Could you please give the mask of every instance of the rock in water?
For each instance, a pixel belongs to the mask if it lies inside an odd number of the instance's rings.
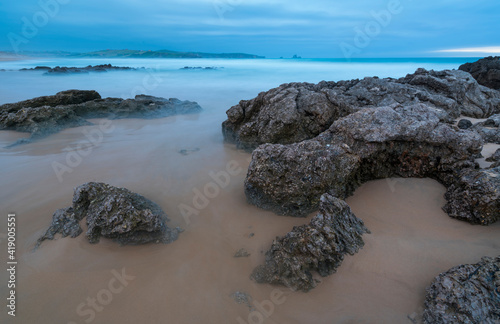
[[[346,253],[352,255],[365,245],[361,236],[368,231],[361,220],[356,217],[345,202],[325,193],[321,198],[319,213],[311,220],[310,224],[297,227],[283,237],[276,239],[267,253],[265,264],[258,267],[253,271],[251,277],[260,283],[265,283],[285,285],[290,289],[308,291],[316,286],[316,281],[313,276],[312,272],[318,272],[323,278],[335,272],[342,262]]]
[[[479,60],[475,62],[471,63],[465,63],[458,68],[463,71],[468,72],[477,80],[479,84],[490,88],[500,90],[500,57],[498,56],[494,57],[490,56]]]
[[[415,73],[400,79],[369,77],[359,80],[332,82],[321,82],[317,84],[303,83],[284,84],[277,88],[261,93],[253,100],[244,100],[227,111],[227,119],[222,125],[222,130],[225,140],[236,144],[241,149],[252,150],[262,144],[268,143],[279,144],[290,144],[313,138],[329,128],[334,121],[365,108],[376,108],[399,104],[406,106],[422,103],[431,108],[444,122],[451,122],[461,115],[477,118],[486,118],[495,113],[500,113],[500,92],[481,86],[466,72],[453,70],[439,71],[428,71],[419,68]]]
[[[424,323],[433,324],[443,323],[444,324],[466,323],[489,324],[496,324],[500,323],[500,257],[493,258],[485,257],[478,264],[468,265],[461,265],[453,268],[448,271],[437,276],[432,283],[427,289],[427,294],[425,302]]]
[[[101,237],[110,238],[122,244],[142,244],[151,242],[170,243],[177,239],[180,228],[172,229],[166,226],[167,216],[158,205],[140,195],[123,188],[119,188],[103,183],[90,182],[77,187],[74,193],[72,207],[58,210],[54,214],[52,223],[45,235],[38,240],[37,247],[46,239],[53,239],[56,233],[60,233],[64,236],[76,237],[83,231],[77,222],[85,218],[88,226],[86,235],[90,243],[97,243]]]
[[[198,113],[202,111],[201,107],[195,102],[183,101],[173,98],[168,99],[144,95],[138,95],[133,99],[109,98],[102,99],[98,93],[93,91],[67,90],[52,96],[41,97],[12,104],[0,105],[0,130],[5,129],[31,133],[31,137],[15,143],[12,145],[22,144],[57,132],[70,127],[93,125],[86,119],[93,118],[107,118],[111,119],[128,118],[158,118],[182,114]]]

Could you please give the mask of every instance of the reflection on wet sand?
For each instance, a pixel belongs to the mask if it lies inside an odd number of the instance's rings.
[[[309,293],[293,292],[285,288],[257,284],[249,279],[252,269],[264,261],[264,254],[275,237],[283,235],[297,225],[308,223],[310,218],[295,218],[278,216],[247,204],[242,190],[250,155],[223,143],[219,130],[213,127],[223,116],[202,114],[193,128],[193,117],[174,117],[155,120],[114,120],[113,130],[59,182],[52,166],[54,161],[65,163],[68,153],[85,140],[81,127],[65,130],[40,141],[6,150],[0,149],[0,170],[2,182],[0,201],[2,212],[15,211],[18,216],[18,258],[20,262],[18,277],[19,323],[137,323],[259,323],[261,319],[268,323],[408,323],[407,315],[418,311],[423,304],[425,288],[437,274],[459,264],[478,262],[482,256],[497,256],[500,247],[499,224],[486,227],[474,226],[450,218],[442,211],[444,187],[430,179],[391,179],[372,181],[363,185],[347,200],[356,216],[362,219],[372,234],[364,235],[365,247],[357,254],[346,258],[336,274],[326,278]],[[120,246],[104,238],[98,245],[90,245],[84,236],[46,241],[37,252],[32,250],[37,238],[45,231],[55,210],[70,205],[73,188],[88,181],[100,181],[128,188],[159,204],[171,220],[168,226],[185,228],[176,242],[168,245]],[[215,181],[212,175],[225,170],[229,162],[242,168],[242,172],[233,172],[227,185],[220,185],[217,194],[205,195],[204,188]],[[236,303],[231,296],[238,290],[252,296],[251,307]],[[0,143],[8,143],[22,135],[0,131]],[[179,207],[183,204],[194,209],[188,224]],[[235,259],[234,254],[243,247],[249,252],[249,257]],[[207,198],[200,207],[194,200],[200,192]],[[1,312],[0,321],[6,323],[6,313]],[[6,294],[6,287],[0,287],[0,294]],[[7,274],[1,273],[0,279],[3,283]],[[189,150],[189,155],[180,154],[181,150]]]

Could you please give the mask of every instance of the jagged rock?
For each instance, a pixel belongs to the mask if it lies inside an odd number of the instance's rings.
[[[500,113],[500,92],[481,86],[466,72],[454,70],[438,71],[428,71],[419,68],[415,73],[399,79],[370,77],[359,80],[328,82],[323,81],[317,84],[303,83],[289,83],[262,93],[252,100],[244,100],[227,111],[228,119],[221,125],[225,141],[236,143],[239,148],[251,150],[262,144],[269,143],[290,144],[313,138],[329,128],[334,121],[365,108],[382,107],[395,104],[408,105],[423,103],[434,110],[440,119],[450,123],[461,115],[477,118],[485,118],[495,113]]]
[[[434,108],[423,104],[417,104],[410,106],[398,106],[364,109],[334,122],[331,127],[316,138],[291,145],[271,144],[262,145],[254,151],[245,182],[245,191],[248,201],[256,206],[282,214],[294,216],[304,216],[317,209],[321,195],[327,192],[338,198],[343,199],[351,194],[361,184],[369,180],[393,177],[428,177],[438,180],[446,186],[450,185],[457,176],[456,172],[464,168],[475,166],[474,157],[479,155],[482,148],[481,138],[476,132],[458,129],[440,121],[439,115]]]
[[[270,250],[266,252],[266,259],[265,264],[257,267],[250,276],[260,283],[267,283],[284,285],[290,289],[308,291],[316,286],[316,281],[313,277],[313,271],[324,277],[335,272],[342,262],[346,253],[352,255],[365,245],[361,236],[368,231],[361,220],[356,217],[345,202],[325,193],[321,198],[319,213],[313,218],[309,224],[296,227],[284,236],[275,240],[272,245]]]
[[[196,102],[184,101],[174,98],[168,99],[144,95],[138,95],[133,99],[108,98],[102,99],[98,93],[94,91],[68,90],[55,95],[36,98],[12,104],[0,105],[0,130],[5,129],[31,133],[31,137],[17,142],[12,145],[22,144],[57,132],[63,129],[92,124],[86,119],[93,118],[108,118],[112,119],[125,118],[158,118],[181,114],[199,113],[202,109]]]
[[[463,129],[468,129],[473,126],[472,122],[470,120],[466,119],[461,119],[458,123],[458,128]]]
[[[451,217],[466,221],[473,224],[488,225],[500,220],[500,167],[493,168],[481,170],[473,169],[465,169],[460,172],[458,178],[449,186],[445,195],[447,203],[443,208]]]
[[[423,315],[424,323],[431,324],[453,324],[457,323],[474,324],[495,324],[500,323],[500,257],[493,258],[485,257],[481,262],[474,264],[460,265],[438,275],[427,289],[427,293],[425,301],[425,310]]]
[[[56,233],[60,233],[64,236],[77,237],[82,231],[79,222],[85,218],[88,228],[86,235],[90,243],[97,243],[103,237],[112,239],[122,244],[142,244],[151,242],[168,243],[175,241],[181,228],[170,229],[166,224],[167,216],[158,205],[142,196],[123,188],[119,188],[103,183],[90,182],[77,187],[74,192],[72,207],[57,210],[54,214],[52,223],[46,233],[37,241],[37,248],[45,239],[53,239]]]
[[[479,60],[475,62],[471,63],[467,63],[460,66],[459,69],[469,73],[477,80],[479,84],[494,89],[500,89],[500,57],[498,56],[494,57],[490,56]]]

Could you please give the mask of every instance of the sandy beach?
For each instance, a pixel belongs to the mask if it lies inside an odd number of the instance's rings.
[[[123,322],[224,323],[249,323],[250,310],[245,304],[237,304],[230,296],[239,290],[253,297],[252,306],[270,299],[276,288],[283,292],[284,302],[273,307],[264,323],[411,323],[408,314],[421,312],[426,288],[436,275],[458,264],[478,262],[482,256],[495,256],[500,246],[499,223],[488,227],[474,226],[449,218],[442,210],[445,188],[432,179],[390,179],[367,182],[347,201],[356,215],[363,220],[372,233],[364,236],[366,245],[357,255],[347,257],[337,273],[321,279],[322,283],[309,293],[295,292],[279,287],[257,284],[249,279],[252,269],[264,261],[264,254],[275,237],[285,234],[294,226],[307,223],[310,218],[282,217],[247,204],[242,189],[250,155],[222,142],[221,136],[206,126],[198,128],[188,137],[182,133],[198,116],[182,117],[178,116],[154,120],[115,120],[113,131],[60,183],[51,167],[52,161],[63,162],[76,143],[85,143],[84,130],[91,130],[92,126],[68,129],[40,141],[0,152],[2,184],[5,188],[0,196],[3,211],[16,211],[19,231],[17,256],[21,264],[18,275],[19,320],[29,323],[83,323],[91,317],[87,300],[103,294],[115,274],[123,271],[131,278],[127,285],[94,315],[93,323]],[[101,181],[128,188],[158,203],[171,218],[170,226],[179,226],[185,229],[176,242],[167,245],[121,246],[104,238],[98,245],[89,245],[84,235],[44,242],[37,251],[33,251],[34,243],[47,227],[55,210],[70,205],[73,188],[87,181]],[[186,221],[179,212],[179,204],[193,205],[194,191],[213,181],[209,172],[221,172],[230,161],[241,166],[241,172],[203,209]],[[0,141],[3,145],[23,136],[19,133],[0,131]],[[251,255],[247,258],[233,258],[234,252],[244,247]],[[3,312],[0,316],[3,323],[12,322]],[[179,154],[180,149],[194,149],[187,155]],[[209,119],[198,123],[212,123]],[[135,307],[140,302],[141,312]],[[6,293],[4,285],[0,291]]]

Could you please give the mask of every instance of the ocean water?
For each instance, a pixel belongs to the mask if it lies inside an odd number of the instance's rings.
[[[478,262],[482,256],[497,256],[500,245],[499,223],[485,228],[450,219],[443,211],[445,187],[430,179],[390,179],[367,182],[347,200],[356,215],[363,220],[372,233],[364,236],[365,247],[354,256],[347,256],[336,274],[323,278],[317,288],[308,293],[294,292],[285,288],[258,284],[248,278],[252,270],[264,261],[264,254],[276,236],[284,235],[295,226],[308,223],[310,218],[281,217],[247,204],[243,190],[243,184],[251,155],[223,142],[220,123],[226,119],[225,111],[240,100],[254,98],[258,93],[287,82],[353,79],[368,76],[401,77],[421,67],[429,69],[452,69],[471,59],[382,59],[347,62],[340,60],[314,60],[122,59],[35,59],[19,61],[0,62],[0,82],[0,103],[14,102],[69,89],[97,90],[103,96],[130,98],[139,93],[197,101],[205,111],[199,114],[150,120],[128,119],[112,121],[112,129],[77,162],[73,161],[80,145],[90,145],[84,133],[95,131],[96,125],[68,129],[35,142],[7,149],[6,145],[28,135],[11,131],[0,131],[0,217],[0,262],[5,265],[7,254],[6,213],[16,213],[18,271],[16,292],[18,317],[14,319],[0,311],[0,323],[281,323],[410,323],[407,315],[421,313],[426,289],[436,275],[458,264]],[[89,244],[84,235],[44,242],[38,250],[33,250],[36,241],[46,230],[56,209],[70,206],[74,188],[88,181],[100,181],[132,190],[159,204],[170,218],[169,226],[180,226],[185,230],[176,242],[167,245],[121,246],[104,238],[97,246]],[[145,67],[146,70],[49,76],[37,71],[16,71],[39,65],[82,66],[109,63],[118,66]],[[198,194],[214,184],[213,175],[226,172],[229,164],[237,166],[239,171],[200,207]],[[252,295],[251,307],[236,303],[231,296],[236,290]],[[55,162],[68,165],[72,168],[59,179],[52,166]],[[0,271],[0,296],[7,296],[7,271]],[[215,70],[180,70],[184,66],[221,67]],[[234,253],[244,247],[251,255],[247,258],[234,258]],[[126,274],[129,280],[117,286],[116,272]],[[191,207],[197,211],[186,217],[181,206]]]

